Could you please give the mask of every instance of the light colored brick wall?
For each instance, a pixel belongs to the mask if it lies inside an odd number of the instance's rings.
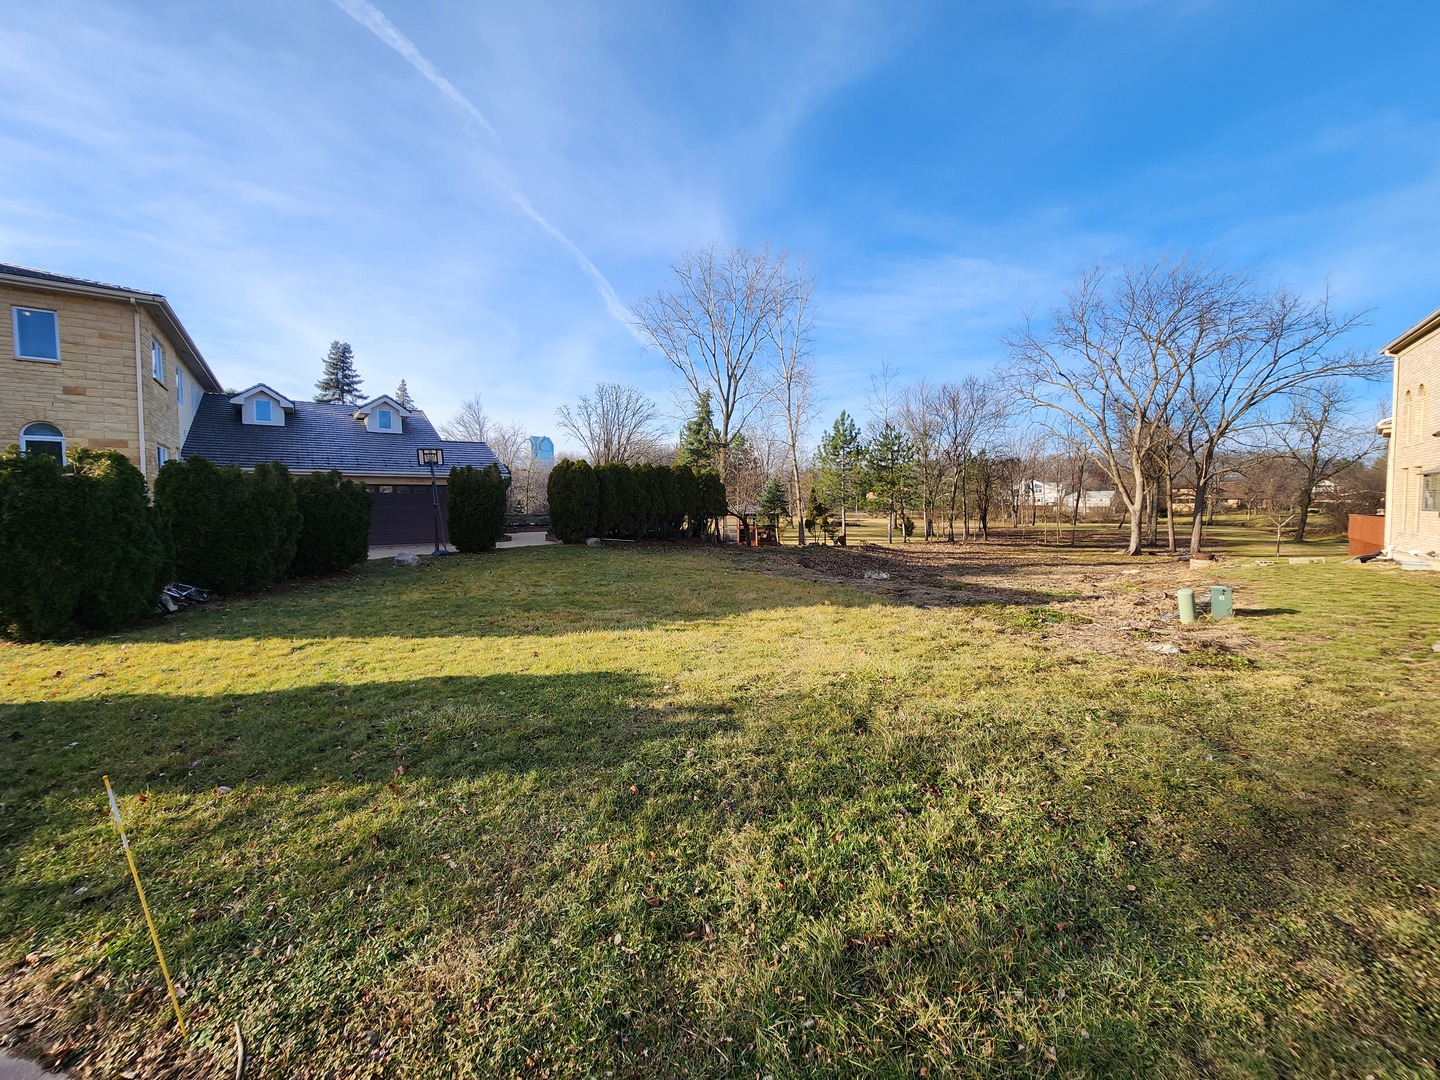
[[[185,406],[176,401],[175,366],[180,353],[142,309],[141,313],[142,385],[144,391],[145,447],[140,446],[136,400],[134,310],[127,300],[98,298],[0,285],[0,362],[5,372],[0,395],[0,447],[16,443],[22,426],[35,421],[51,422],[63,431],[68,448],[117,449],[139,466],[143,452],[146,475],[154,479],[157,445],[166,445],[176,457],[193,408],[193,373],[189,373]],[[15,306],[47,309],[57,311],[61,358],[59,363],[16,360],[11,308]],[[166,355],[165,384],[158,384],[150,375],[150,340],[153,334],[163,343]]]
[[[1390,440],[1386,514],[1390,521],[1389,543],[1399,551],[1440,552],[1440,511],[1422,509],[1423,472],[1440,468],[1440,390],[1440,331],[1433,332],[1400,353],[1396,360],[1393,430]],[[1440,557],[1431,556],[1433,565],[1440,570]]]

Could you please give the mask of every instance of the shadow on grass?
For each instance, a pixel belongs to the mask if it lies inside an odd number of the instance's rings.
[[[77,802],[104,807],[100,776],[107,773],[121,794],[197,794],[222,785],[234,789],[277,786],[372,785],[396,778],[468,781],[493,773],[531,774],[540,785],[563,787],[578,774],[614,769],[652,740],[710,736],[729,727],[728,704],[676,707],[648,680],[617,672],[592,671],[561,675],[447,676],[409,681],[316,685],[285,691],[207,696],[132,695],[103,700],[59,701],[0,706],[0,736],[6,748],[0,776],[6,807],[0,822],[0,854],[9,854],[39,827],[70,828]]]
[[[1275,616],[1282,615],[1295,615],[1301,613],[1299,609],[1287,607],[1245,608],[1236,607],[1235,615],[1242,618]]]

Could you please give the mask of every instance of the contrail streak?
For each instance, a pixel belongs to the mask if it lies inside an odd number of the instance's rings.
[[[412,42],[376,7],[367,0],[332,0],[338,7],[395,51],[443,94],[498,145],[501,141],[497,132],[477,107],[431,64]],[[497,187],[526,215],[570,253],[582,271],[592,279],[610,315],[639,340],[628,312],[606,277],[572,240],[538,211],[524,194],[502,179],[492,178]]]

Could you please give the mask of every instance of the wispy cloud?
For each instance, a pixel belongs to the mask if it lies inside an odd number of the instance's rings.
[[[332,0],[338,7],[400,55],[498,144],[500,140],[498,134],[480,110],[444,76],[388,18],[382,11],[366,0]],[[491,176],[492,182],[514,205],[568,252],[583,272],[592,280],[609,314],[639,340],[629,313],[606,276],[573,240],[544,216],[512,180],[496,173]]]

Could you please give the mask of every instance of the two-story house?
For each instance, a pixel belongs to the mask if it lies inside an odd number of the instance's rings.
[[[0,446],[17,444],[27,451],[52,453],[64,460],[78,448],[113,449],[123,452],[152,480],[160,464],[180,451],[203,394],[222,388],[165,297],[152,293],[0,263],[0,325],[0,362],[7,366],[0,401]]]
[[[1382,422],[1378,430],[1390,440],[1387,467],[1385,529],[1385,547],[1391,558],[1404,564],[1440,570],[1440,411],[1434,400],[1440,391],[1440,308],[1388,344],[1382,351],[1393,359],[1393,416]]]

